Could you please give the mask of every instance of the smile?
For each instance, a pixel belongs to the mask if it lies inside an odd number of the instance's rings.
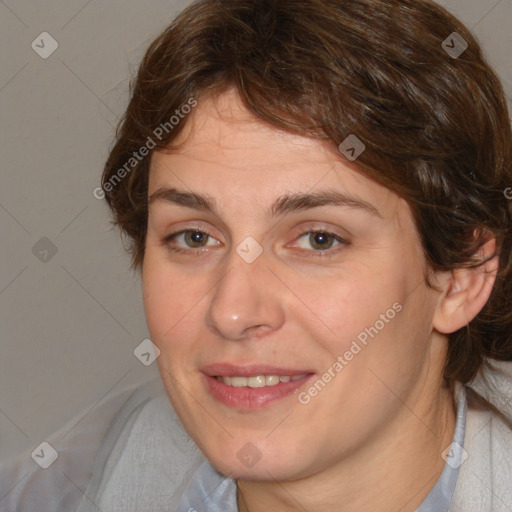
[[[212,375],[202,374],[204,386],[207,392],[215,401],[231,408],[242,410],[257,410],[278,402],[289,397],[293,397],[298,390],[313,378],[315,374],[311,373],[297,373],[288,376],[284,371],[280,376],[277,372],[242,372],[239,367],[237,371],[231,371],[229,375],[221,375],[217,373]],[[246,373],[246,375],[239,375],[239,373]]]
[[[280,375],[258,375],[246,377],[244,376],[217,376],[216,379],[228,386],[237,387],[242,387],[259,388],[278,385],[280,383],[285,383],[299,380],[306,376],[306,374],[296,375],[292,376],[286,375],[278,376]]]

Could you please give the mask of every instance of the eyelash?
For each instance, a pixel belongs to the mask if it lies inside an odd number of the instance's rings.
[[[343,247],[350,245],[350,242],[337,235],[336,234],[324,229],[314,229],[305,231],[298,236],[297,240],[301,239],[303,236],[314,233],[320,233],[335,238],[333,239],[341,244],[332,250],[332,248],[321,250],[313,250],[301,249],[313,253],[315,257],[319,257],[323,258],[328,257],[332,257],[338,253]],[[198,232],[212,238],[215,238],[209,233],[202,229],[194,229],[192,228],[173,233],[167,236],[163,239],[163,243],[170,251],[177,253],[183,253],[196,256],[200,256],[204,252],[205,247],[185,249],[171,246],[171,242],[180,235],[192,232]]]

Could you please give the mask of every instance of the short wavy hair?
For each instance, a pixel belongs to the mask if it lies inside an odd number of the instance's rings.
[[[496,238],[499,267],[494,289],[485,307],[470,324],[450,335],[444,377],[467,383],[489,359],[512,361],[512,201],[506,197],[512,183],[512,141],[510,120],[502,85],[482,54],[480,46],[467,28],[440,6],[428,0],[198,0],[185,9],[149,47],[131,87],[131,99],[117,130],[115,142],[104,168],[102,186],[117,225],[128,238],[135,268],[143,262],[147,222],[149,161],[152,151],[170,146],[187,122],[169,123],[193,97],[196,101],[235,87],[248,110],[264,122],[281,129],[339,145],[348,135],[355,134],[367,146],[356,162],[361,171],[406,199],[412,211],[429,269],[445,271],[482,264],[477,257],[478,249],[490,238]],[[148,151],[139,151],[151,140],[156,147]],[[155,137],[155,128],[166,125],[159,137]]]

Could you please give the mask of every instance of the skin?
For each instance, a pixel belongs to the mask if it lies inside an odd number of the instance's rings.
[[[214,98],[203,99],[187,118],[177,149],[151,155],[149,195],[167,186],[209,195],[218,202],[218,215],[157,199],[150,204],[142,276],[145,311],[151,338],[162,352],[157,361],[166,391],[183,425],[215,468],[239,482],[239,510],[259,511],[332,510],[414,511],[433,487],[445,464],[440,454],[452,442],[455,420],[452,392],[442,381],[448,334],[463,325],[482,308],[493,284],[465,272],[434,275],[438,290],[425,283],[425,261],[408,204],[391,191],[369,179],[328,143],[277,130],[259,121],[246,110],[233,90]],[[372,325],[396,302],[403,308],[307,405],[300,404],[296,393],[255,410],[241,410],[221,404],[206,390],[199,370],[207,364],[224,361],[243,366],[256,362],[312,371],[319,377],[347,350],[360,332]],[[322,206],[269,219],[265,213],[275,199],[286,193],[318,191],[331,188],[357,197],[372,205],[380,215],[345,206]],[[244,261],[235,250],[248,235],[254,238],[264,251],[252,264]],[[308,233],[315,227],[341,237],[350,243],[328,242],[322,258]],[[166,243],[166,236],[189,228],[210,234],[195,248],[182,236]],[[261,458],[253,467],[246,467],[236,455],[248,441],[256,446]],[[174,252],[177,247],[190,252]]]

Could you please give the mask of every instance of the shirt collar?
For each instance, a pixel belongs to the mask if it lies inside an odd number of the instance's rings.
[[[466,421],[467,407],[466,389],[463,385],[457,382],[455,386],[454,395],[454,399],[456,407],[456,423],[454,435],[451,444],[443,451],[441,455],[446,462],[442,473],[434,487],[427,496],[416,512],[448,512],[457,480],[460,466],[468,456],[464,449],[464,442]]]

